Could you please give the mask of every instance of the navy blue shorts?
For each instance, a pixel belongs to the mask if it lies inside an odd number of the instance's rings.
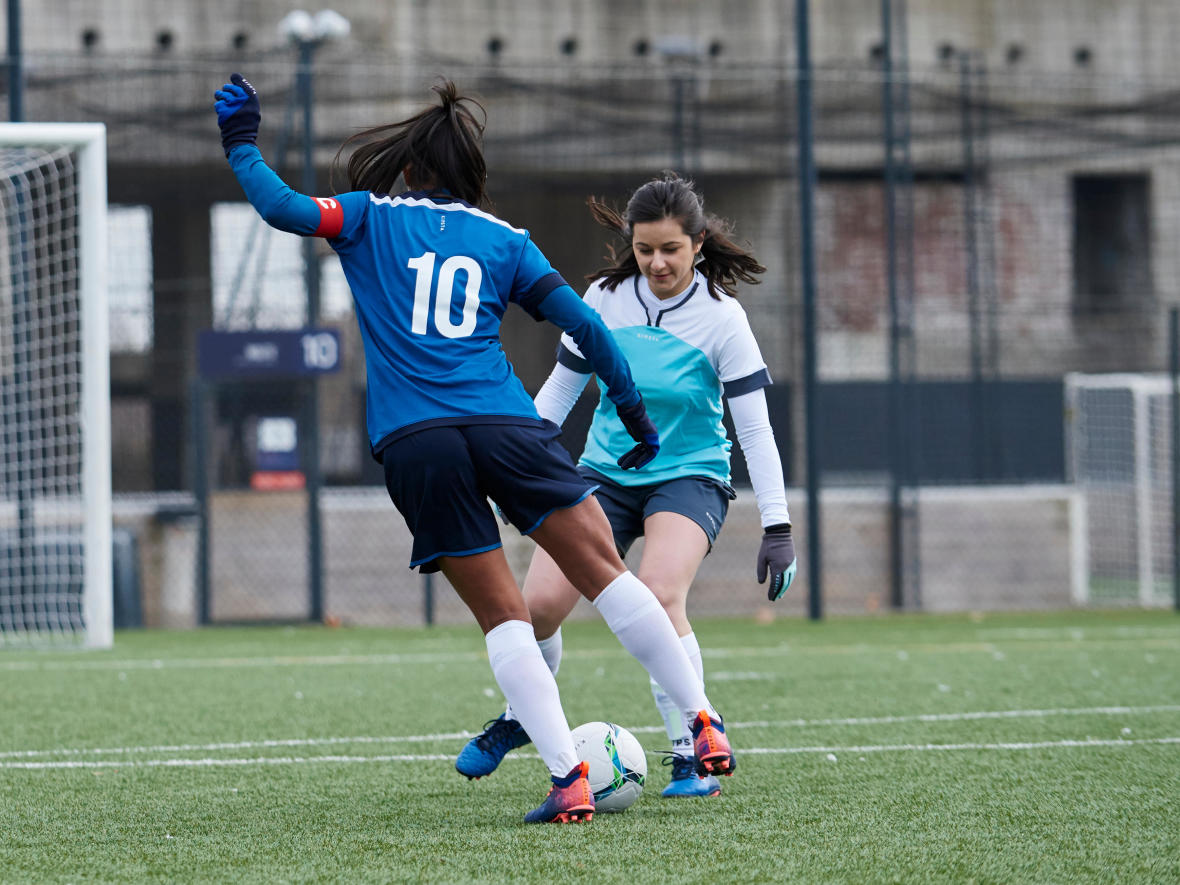
[[[522,535],[531,533],[551,512],[576,505],[594,491],[594,485],[583,478],[559,440],[560,429],[550,421],[539,427],[508,424],[477,424],[427,428],[397,439],[381,451],[387,490],[413,536],[410,568],[419,567],[422,574],[439,571],[437,557],[472,555],[501,547],[499,524],[486,499],[492,498]]]
[[[590,482],[598,485],[595,495],[607,515],[620,555],[625,555],[636,539],[644,534],[644,519],[657,512],[670,512],[682,515],[696,522],[707,535],[710,550],[726,517],[729,503],[737,495],[731,487],[710,478],[699,476],[686,477],[649,485],[635,486],[621,486],[589,468],[580,467],[578,472]]]

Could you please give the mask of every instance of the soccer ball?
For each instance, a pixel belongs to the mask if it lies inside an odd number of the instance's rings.
[[[640,743],[629,731],[615,724],[601,721],[593,721],[579,726],[571,732],[578,758],[589,763],[589,783],[595,798],[596,811],[605,812],[622,812],[639,798],[644,786],[647,770],[646,756]]]

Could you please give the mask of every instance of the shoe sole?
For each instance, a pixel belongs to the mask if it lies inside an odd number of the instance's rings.
[[[702,776],[715,775],[732,776],[736,767],[736,761],[733,755],[723,752],[708,755],[700,759],[697,770]]]
[[[661,793],[661,798],[676,799],[708,798],[721,796],[721,789],[719,785],[718,787],[706,793],[687,794],[679,793]]]
[[[547,822],[552,823],[588,823],[593,819],[593,808],[576,808],[561,812]]]

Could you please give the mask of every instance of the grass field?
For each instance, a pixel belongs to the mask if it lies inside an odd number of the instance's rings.
[[[711,697],[727,717],[740,765],[719,799],[663,801],[665,740],[642,671],[599,622],[568,624],[559,680],[571,724],[606,718],[631,728],[649,751],[649,787],[631,810],[578,826],[525,826],[520,820],[548,788],[543,765],[528,747],[514,753],[492,777],[470,783],[451,768],[454,753],[500,706],[476,627],[409,631],[311,628],[226,628],[189,632],[126,632],[105,652],[0,652],[0,882],[566,882],[625,883],[884,882],[1180,882],[1180,618],[1168,611],[959,617],[909,616],[859,619],[698,622]]]

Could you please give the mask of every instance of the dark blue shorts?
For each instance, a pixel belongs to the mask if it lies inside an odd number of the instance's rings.
[[[501,547],[499,524],[486,499],[492,498],[522,535],[531,533],[552,511],[576,505],[594,491],[594,485],[583,478],[559,440],[560,429],[548,421],[541,427],[509,424],[478,424],[426,428],[393,441],[381,451],[387,490],[413,536],[410,568],[419,567],[422,574],[439,571],[437,557],[472,555]]]
[[[590,482],[598,485],[595,496],[603,508],[610,522],[616,545],[621,555],[625,555],[636,539],[644,534],[643,521],[656,512],[671,512],[685,516],[698,524],[707,536],[710,550],[726,517],[729,503],[737,495],[731,487],[710,478],[698,476],[675,479],[656,484],[637,486],[621,486],[585,466],[578,471]]]

